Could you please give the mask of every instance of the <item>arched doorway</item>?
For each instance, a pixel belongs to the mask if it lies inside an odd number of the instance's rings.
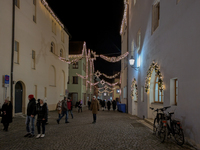
[[[23,87],[21,82],[19,81],[18,81],[15,86],[15,113],[21,113],[22,112],[22,108],[23,96]]]

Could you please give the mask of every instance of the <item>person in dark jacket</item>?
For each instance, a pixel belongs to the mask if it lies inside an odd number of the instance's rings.
[[[7,99],[6,99],[2,107],[2,118],[1,123],[3,123],[4,128],[3,129],[4,131],[8,131],[9,122],[10,124],[12,121],[12,106],[11,102]]]
[[[39,137],[43,138],[45,135],[45,126],[46,122],[47,110],[47,106],[46,106],[47,104],[43,102],[44,101],[40,99],[40,100],[36,107],[37,122],[37,126],[38,136],[37,134],[36,138],[41,138]],[[40,128],[42,124],[42,133],[41,135]]]
[[[105,99],[104,101],[103,99],[102,104],[101,106],[103,111],[104,111],[105,105]]]
[[[116,102],[117,101],[113,100],[112,105],[114,112],[116,108]]]
[[[68,120],[68,110],[67,103],[67,99],[65,96],[63,101],[62,99],[62,114],[59,118],[58,120],[57,118],[57,122],[59,125],[59,122],[62,118],[65,114],[66,115],[65,119],[65,123],[69,123]]]
[[[78,104],[78,114],[81,110],[82,113],[82,100],[80,100]]]
[[[109,112],[110,110],[111,102],[108,100],[107,104],[108,110]]]
[[[26,128],[27,134],[23,136],[26,137],[34,137],[34,124],[36,112],[36,99],[35,101],[34,94],[33,96],[32,94],[28,96],[29,102],[27,106],[27,111],[26,124]],[[29,124],[31,124],[31,130],[30,132],[30,128]]]
[[[72,110],[73,106],[72,103],[72,99],[71,101],[69,96],[67,102],[68,111],[68,115],[70,111],[70,113],[73,120],[73,114]]]
[[[91,101],[89,99],[88,102],[88,110],[90,110]]]

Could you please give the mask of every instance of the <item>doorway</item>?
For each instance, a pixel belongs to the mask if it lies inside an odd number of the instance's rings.
[[[22,113],[22,109],[23,95],[23,87],[21,82],[19,81],[18,81],[15,86],[15,113]]]

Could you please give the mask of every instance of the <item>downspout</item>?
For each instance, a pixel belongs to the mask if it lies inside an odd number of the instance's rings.
[[[127,1],[127,51],[129,51],[129,4]],[[127,114],[128,112],[128,82],[129,84],[128,79],[128,69],[129,71],[128,67],[128,63],[127,65]],[[128,60],[128,56],[127,59],[127,64],[129,61]]]
[[[12,44],[11,53],[11,69],[10,80],[11,78],[10,83],[10,95],[11,99],[10,99],[13,104],[13,67],[14,63],[13,65],[14,55],[14,47],[15,33],[15,0],[13,0],[13,5],[12,12],[13,10],[12,15],[12,39],[11,44],[12,42],[11,46]]]

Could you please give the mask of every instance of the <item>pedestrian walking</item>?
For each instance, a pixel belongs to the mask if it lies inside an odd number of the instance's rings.
[[[48,108],[47,99],[45,96],[43,103],[44,102],[45,105],[46,103],[46,112],[47,110],[46,114],[46,118],[45,119],[46,123],[45,123],[47,126],[48,122],[48,110],[49,112]]]
[[[93,118],[93,122],[91,123],[95,124],[96,122],[97,114],[99,110],[99,103],[97,99],[96,100],[96,96],[93,96],[93,97],[90,108],[92,110]]]
[[[65,123],[69,123],[68,120],[68,110],[67,103],[67,99],[65,96],[63,101],[62,99],[62,114],[59,118],[58,120],[57,118],[57,121],[58,125],[60,121],[64,115],[66,115],[65,119]]]
[[[103,100],[101,106],[103,111],[104,111],[105,105],[105,100]]]
[[[71,101],[69,96],[67,102],[68,111],[68,115],[70,111],[70,113],[73,120],[73,114],[72,110],[73,106],[72,103],[72,99]]]
[[[56,109],[58,113],[58,120],[60,118],[62,111],[62,101],[60,100],[57,104]]]
[[[88,110],[90,110],[91,101],[89,99],[88,102]]]
[[[81,110],[82,113],[82,100],[80,100],[78,104],[78,114]]]
[[[113,100],[112,105],[114,112],[116,108],[116,102],[117,101]]]
[[[12,103],[7,99],[9,98],[7,98],[2,106],[2,118],[1,123],[3,123],[4,128],[3,129],[4,131],[8,131],[9,123],[13,122],[12,121]]]
[[[110,111],[111,102],[108,100],[107,105],[108,111]]]
[[[45,137],[45,126],[46,122],[47,110],[47,106],[46,106],[47,104],[42,101],[44,100],[40,99],[39,104],[37,104],[36,108],[37,122],[37,126],[38,136],[37,134],[36,138],[40,138],[41,136],[41,138]],[[41,132],[41,125],[42,127],[42,134],[41,134],[40,130]]]
[[[27,106],[27,111],[26,124],[26,128],[27,134],[23,136],[26,137],[34,137],[34,125],[36,110],[36,101],[34,97],[35,96],[31,94],[31,95],[28,96],[29,102]],[[30,128],[30,124],[31,126],[31,131]]]

